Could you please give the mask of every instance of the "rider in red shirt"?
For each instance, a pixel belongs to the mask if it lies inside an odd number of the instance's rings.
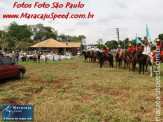
[[[142,50],[142,46],[141,43],[138,43],[137,46],[137,50]]]
[[[158,40],[157,38],[156,43],[157,43],[156,46],[160,48],[160,53],[162,50],[162,44],[159,38]]]
[[[105,54],[109,52],[109,50],[105,45],[104,50],[103,52],[105,53]]]
[[[118,47],[117,52],[120,53],[122,52],[121,47],[119,44]]]
[[[128,48],[128,52],[131,52],[132,50],[131,44],[129,44]]]
[[[132,48],[133,51],[136,51],[136,47],[135,44]]]

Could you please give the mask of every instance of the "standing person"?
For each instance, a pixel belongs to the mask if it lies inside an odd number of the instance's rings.
[[[0,57],[3,57],[3,55],[0,51]]]
[[[77,53],[77,60],[80,61],[80,54],[81,54],[79,50]]]
[[[33,61],[35,64],[36,60],[36,53],[34,51],[33,56]]]
[[[40,63],[40,56],[41,56],[40,52],[38,52],[38,63]]]
[[[14,51],[12,51],[12,53],[11,57],[13,62],[15,62],[15,60],[16,56]]]
[[[15,56],[16,57],[15,60],[16,58],[15,63],[18,64],[19,60],[19,52],[17,50]]]
[[[48,59],[46,55],[45,54],[45,62],[47,65],[47,61]]]

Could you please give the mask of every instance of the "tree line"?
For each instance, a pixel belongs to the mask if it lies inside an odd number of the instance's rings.
[[[80,42],[83,44],[81,45],[86,45],[86,40],[85,42],[86,37],[84,35],[74,36],[67,35],[63,34],[58,34],[57,30],[49,26],[45,26],[42,24],[29,25],[23,24],[25,25],[20,25],[15,22],[12,22],[7,28],[6,30],[0,30],[0,50],[5,50],[9,51],[16,50],[22,50],[27,51],[31,45],[35,44],[39,42],[47,39],[52,38],[61,42]],[[118,45],[118,43],[116,40],[112,40],[108,41],[105,43],[103,43],[103,39],[101,37],[100,39],[96,41],[96,44],[92,44],[92,46],[97,46],[98,48],[102,48],[106,45],[110,49],[117,49]],[[119,44],[120,44],[122,49],[126,49],[127,48],[129,44],[136,45],[136,39],[129,40],[131,39],[127,38],[125,39],[120,41]],[[144,44],[147,39],[147,37],[141,38],[139,36],[139,38]],[[161,40],[163,40],[163,34],[159,34],[158,37]],[[156,48],[154,44],[152,45],[152,49],[154,49]]]
[[[92,44],[92,46],[97,46],[98,48],[102,48],[106,45],[109,49],[117,49],[118,45],[118,41],[114,40],[108,41],[105,43],[103,43],[103,39],[101,37],[100,39],[96,41],[96,44]],[[134,45],[136,45],[136,39],[129,40],[131,39],[127,38],[123,40],[120,40],[119,44],[120,44],[122,49],[127,49],[129,44]],[[144,38],[138,37],[142,42],[142,43],[146,43],[145,42],[147,39],[146,35]],[[163,44],[163,33],[161,34],[159,34],[158,37],[161,41]],[[151,48],[152,50],[155,49],[156,49],[156,48],[155,44],[152,44]]]
[[[15,22],[12,22],[7,28],[6,30],[0,30],[0,50],[5,50],[9,51],[16,50],[22,50],[27,51],[31,45],[35,44],[39,42],[47,39],[52,38],[61,42],[81,42],[84,46],[86,37],[84,35],[74,36],[67,35],[63,34],[58,34],[57,30],[54,29],[54,28],[47,26],[42,25],[44,24],[29,25],[23,24],[25,25],[20,25]]]

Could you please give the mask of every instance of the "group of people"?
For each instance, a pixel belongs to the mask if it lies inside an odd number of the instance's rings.
[[[143,49],[143,45],[142,47],[141,43],[136,44],[138,45],[133,45],[133,47],[130,43],[128,46],[127,51],[130,52],[139,50],[143,50],[143,53],[141,53],[149,56],[151,56],[151,44],[147,41],[145,42],[144,51]],[[162,44],[160,40],[161,39],[158,39],[155,41],[156,45],[156,49],[158,46],[160,50],[160,54],[163,53],[162,50]],[[116,52],[121,53],[122,51],[121,47],[119,44]],[[108,52],[108,50],[105,49],[104,50],[105,53],[105,50]]]
[[[44,62],[47,63],[48,59],[53,61],[58,60],[63,60],[64,58],[65,55],[65,58],[67,59],[71,59],[72,57],[71,53],[70,52],[66,52],[64,56],[55,54],[57,53],[50,51],[52,52],[47,53],[49,52],[38,51],[37,50],[28,52],[19,51],[21,52],[17,51],[13,51],[10,53],[0,52],[0,56],[3,56],[8,57],[14,62],[17,64],[18,64],[20,60],[24,62],[27,62],[29,60],[33,60],[33,62],[35,62],[36,64],[36,62],[40,63],[41,59],[42,60],[46,61]]]

